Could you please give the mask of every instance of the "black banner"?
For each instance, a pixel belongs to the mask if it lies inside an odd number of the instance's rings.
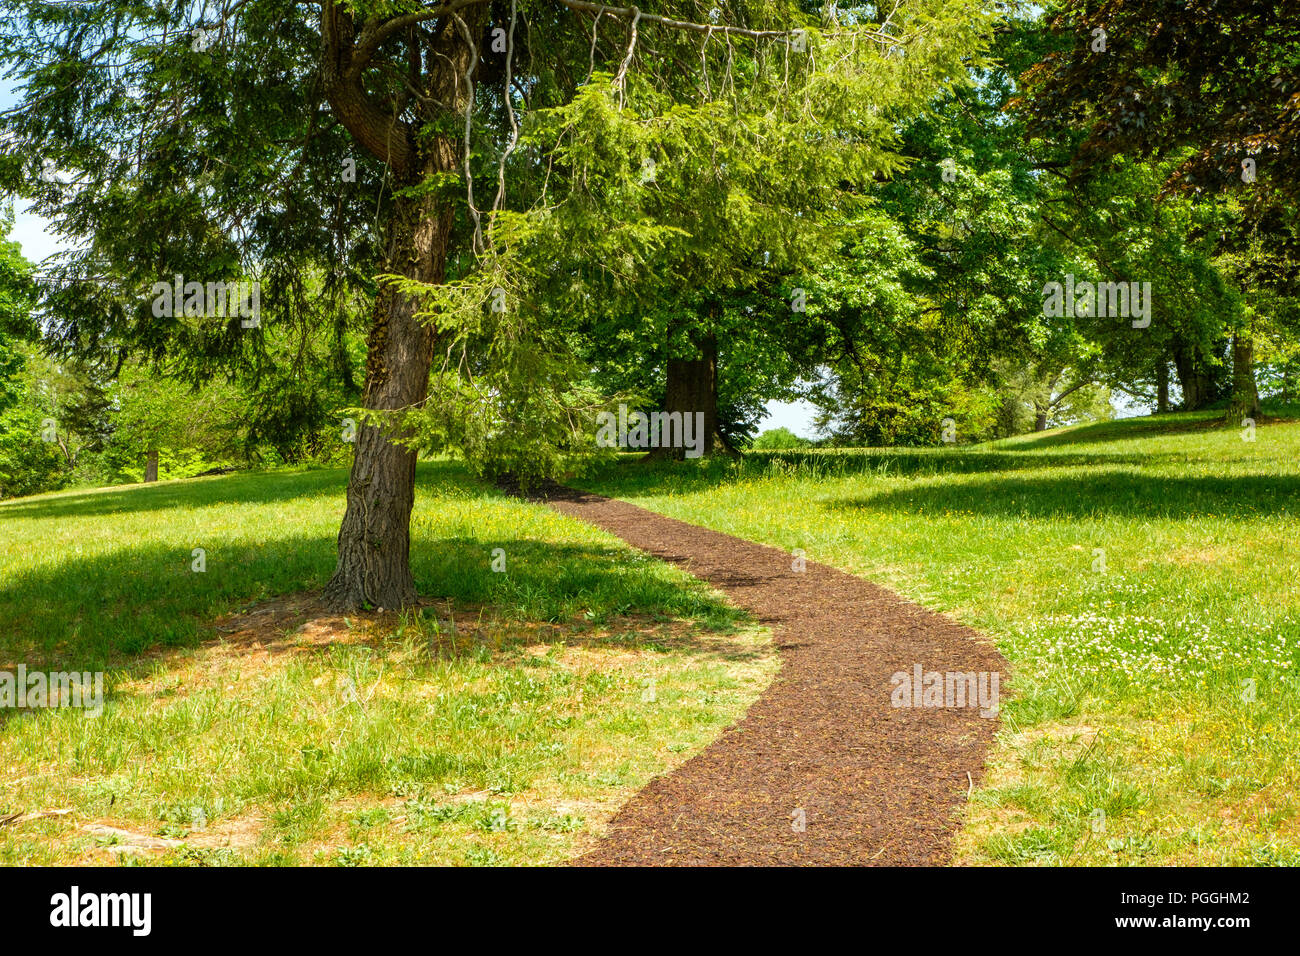
[[[206,944],[283,941],[295,945],[373,942],[404,925],[412,932],[475,934],[495,943],[517,934],[532,941],[592,933],[611,941],[675,934],[693,942],[764,937],[780,925],[809,938],[851,933],[864,943],[886,941],[947,950],[1019,941],[1168,940],[1184,946],[1193,936],[1231,946],[1264,929],[1274,939],[1290,922],[1285,908],[1298,886],[1294,871],[1279,869],[916,869],[718,870],[472,869],[160,869],[132,868],[0,869],[6,943],[111,939],[119,946],[200,941]]]

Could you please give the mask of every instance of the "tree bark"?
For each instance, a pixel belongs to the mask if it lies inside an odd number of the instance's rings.
[[[709,333],[692,339],[698,354],[696,358],[686,359],[671,358],[667,359],[664,410],[669,413],[680,412],[684,419],[687,414],[703,413],[703,432],[702,455],[707,456],[720,452],[736,456],[740,453],[721,432],[717,407],[717,342],[715,334]],[[684,460],[686,448],[653,448],[647,458]]]
[[[1244,418],[1260,419],[1261,413],[1253,361],[1253,339],[1248,332],[1238,332],[1233,338],[1233,372],[1232,395],[1227,414],[1228,423],[1239,424]]]
[[[1044,387],[1033,401],[1035,415],[1034,420],[1034,432],[1040,432],[1046,430],[1050,412],[1056,403],[1052,397],[1063,374],[1063,370],[1059,369],[1046,375]]]
[[[1170,411],[1169,395],[1169,371],[1167,362],[1162,359],[1156,366],[1156,414],[1163,414]]]
[[[347,506],[338,537],[338,565],[324,592],[328,605],[342,610],[368,606],[394,609],[412,605],[417,597],[409,562],[409,521],[413,506],[417,452],[393,440],[406,436],[396,425],[363,425],[357,430],[355,455],[347,490]],[[368,337],[368,358],[361,405],[367,409],[390,411],[419,407],[426,398],[436,336],[435,328],[416,316],[419,300],[385,286],[376,299],[373,325]],[[453,211],[426,198],[396,200],[390,223],[385,271],[429,283],[442,282]],[[456,166],[450,144],[444,144],[443,171]]]
[[[372,24],[363,29],[361,44],[351,14],[340,3],[322,3],[321,24],[323,40],[321,78],[331,109],[358,145],[389,165],[395,197],[387,214],[383,272],[433,284],[442,283],[454,219],[453,205],[428,191],[402,191],[427,182],[430,177],[459,170],[458,143],[445,132],[419,137],[412,123],[403,122],[371,99],[362,77],[384,36],[397,36]],[[338,537],[338,565],[323,594],[328,605],[341,611],[371,606],[394,610],[415,603],[417,594],[409,562],[409,518],[413,507],[417,452],[397,442],[407,436],[395,421],[378,425],[363,424],[357,431],[355,454],[347,491],[347,506]],[[417,408],[427,399],[429,376],[438,332],[418,316],[419,299],[384,285],[376,299],[362,397],[364,409],[388,412]],[[464,33],[450,23],[440,32],[426,64],[415,50],[410,57],[412,77],[425,84],[424,100],[437,105],[438,120],[454,130],[470,99],[470,86],[464,79],[473,61],[467,38],[481,35],[488,13],[486,5],[468,8]]]
[[[1214,386],[1213,377],[1194,347],[1185,346],[1180,343],[1175,345],[1173,352],[1175,368],[1183,395],[1183,410],[1188,411],[1200,410],[1214,400]]]
[[[150,450],[147,452],[144,476],[144,483],[157,482],[158,478],[159,452],[156,450]]]

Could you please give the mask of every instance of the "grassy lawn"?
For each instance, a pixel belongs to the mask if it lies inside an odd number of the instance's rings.
[[[312,609],[311,594],[331,573],[345,474],[341,471],[274,472],[43,496],[0,504],[0,668],[107,671],[105,712],[0,710],[0,816],[25,815],[0,829],[0,864],[109,862],[342,864],[562,862],[590,847],[615,809],[651,777],[681,763],[742,714],[776,672],[768,637],[682,571],[638,555],[607,534],[475,484],[454,464],[422,464],[411,555],[420,593],[437,599],[417,611],[336,617]],[[613,466],[581,484],[686,520],[792,550],[879,581],[990,634],[1012,664],[1002,732],[984,788],[975,792],[958,849],[960,862],[1022,864],[1298,863],[1300,852],[1300,422],[1261,424],[1251,442],[1204,414],[1084,426],[970,449],[749,455],[745,461]],[[194,572],[194,549],[203,548],[206,571]]]
[[[1023,864],[1297,864],[1300,856],[1300,422],[1261,424],[1250,443],[1208,413],[1086,425],[969,449],[753,454],[742,463],[713,461],[657,467],[623,462],[581,484],[684,520],[777,546],[879,581],[990,634],[1011,664],[1010,699],[987,785],[975,793],[958,850],[961,862]]]
[[[311,611],[311,594],[331,573],[346,476],[342,470],[264,473],[52,495],[0,503],[0,669],[106,670],[106,706],[97,719],[76,710],[0,710],[0,816],[25,815],[0,829],[0,864],[96,862],[335,864],[434,863],[559,863],[592,844],[613,812],[652,776],[680,764],[741,715],[771,679],[777,665],[765,631],[750,624],[689,575],[633,552],[611,536],[475,484],[454,464],[423,463],[413,525],[412,562],[420,593],[438,599],[415,612],[334,617]],[[196,547],[204,550],[205,571],[193,571]],[[506,570],[491,569],[497,547]]]

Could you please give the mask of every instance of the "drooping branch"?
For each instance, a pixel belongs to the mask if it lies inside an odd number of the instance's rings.
[[[517,146],[519,135],[519,128],[512,103],[514,39],[517,16],[517,0],[511,0],[510,25],[507,40],[505,75],[503,87],[503,100],[511,128],[510,138],[500,158],[498,169],[498,190],[493,203],[493,215],[504,207],[506,183],[505,174],[507,161]]]
[[[622,109],[624,103],[625,85],[626,74],[634,56],[638,33],[638,25],[642,15],[638,8],[632,7],[634,14],[630,27],[629,38],[625,56],[621,63],[612,85],[619,90],[619,108]]]
[[[476,253],[482,253],[484,248],[480,210],[476,207],[473,196],[473,180],[471,163],[472,120],[474,105],[474,85],[473,74],[478,62],[478,50],[468,26],[458,13],[453,13],[452,17],[463,35],[470,52],[465,78],[467,85],[463,160],[467,197],[467,207],[474,221],[473,246]]]
[[[598,13],[593,23],[592,32],[592,40],[590,49],[588,81],[594,75],[595,67],[595,55],[599,34],[599,23],[603,13]]]
[[[596,14],[598,19],[605,15],[620,19],[648,22],[670,29],[700,33],[710,36],[716,34],[753,39],[769,39],[790,38],[807,31],[803,28],[772,30],[758,30],[741,27],[681,20],[657,14],[645,13],[635,6],[624,7],[581,0],[558,0],[562,5],[572,10]],[[447,2],[378,22],[363,33],[351,56],[349,70],[357,74],[366,67],[382,44],[409,27],[425,21],[454,14],[470,6],[490,2],[490,0],[447,0]],[[858,27],[853,28],[852,34],[896,45],[905,38],[885,33],[888,20],[880,31]]]

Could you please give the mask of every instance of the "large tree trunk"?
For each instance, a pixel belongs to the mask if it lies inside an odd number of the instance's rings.
[[[1163,414],[1170,411],[1169,391],[1169,374],[1168,363],[1162,358],[1157,365],[1156,370],[1156,414]]]
[[[158,478],[159,454],[158,450],[151,450],[147,452],[144,476],[144,483],[157,482]]]
[[[416,590],[409,563],[409,521],[413,506],[417,452],[393,441],[404,433],[394,426],[364,425],[357,430],[355,455],[347,490],[347,506],[338,537],[338,565],[324,592],[328,604],[341,610],[367,606],[393,609],[409,606],[416,601]],[[418,300],[385,285],[376,299],[362,399],[363,408],[387,411],[418,407],[426,400],[436,332],[427,322],[417,318]],[[396,199],[389,228],[385,271],[430,283],[442,282],[453,211],[428,197]],[[455,167],[450,145],[443,144],[442,171]]]
[[[1034,425],[1034,432],[1040,432],[1046,430],[1049,414],[1047,408],[1037,407],[1036,409]]]
[[[1212,374],[1195,348],[1180,343],[1175,345],[1173,352],[1175,368],[1183,395],[1183,409],[1187,411],[1199,410],[1214,400],[1214,383]]]
[[[667,362],[664,412],[680,412],[683,417],[703,412],[703,433],[702,454],[706,456],[721,452],[736,455],[737,451],[721,432],[717,408],[717,337],[713,333],[693,338],[698,357],[690,359],[669,358]],[[649,458],[685,459],[685,447],[652,449]]]
[[[1249,333],[1239,332],[1233,338],[1233,370],[1232,395],[1227,414],[1227,421],[1232,424],[1240,424],[1244,418],[1259,419],[1261,412],[1253,365],[1253,340]]]

